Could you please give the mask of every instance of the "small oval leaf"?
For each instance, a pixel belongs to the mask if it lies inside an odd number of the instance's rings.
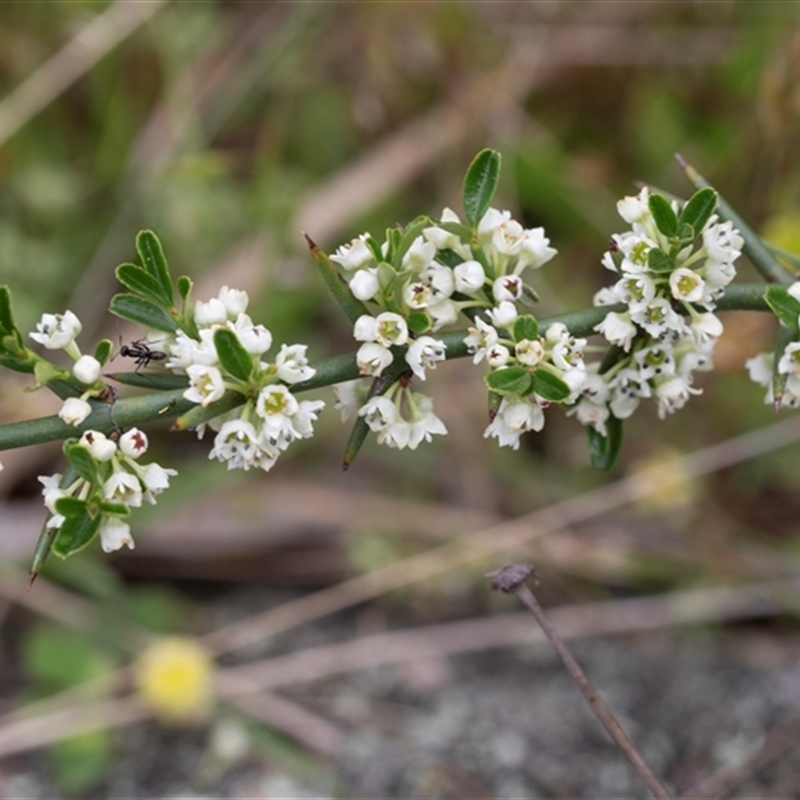
[[[145,269],[157,282],[161,289],[161,293],[169,307],[173,304],[173,290],[172,283],[162,246],[157,236],[151,230],[143,230],[136,237],[136,247]]]
[[[526,368],[514,366],[497,369],[490,372],[485,376],[484,380],[490,391],[500,394],[509,394],[524,397],[528,396],[532,391],[532,377]]]
[[[604,436],[590,426],[587,430],[590,455],[592,464],[595,469],[606,471],[612,469],[616,462],[621,448],[623,427],[622,420],[610,415],[606,421],[607,436]]]
[[[663,273],[675,270],[675,263],[668,255],[658,248],[653,247],[648,252],[648,267],[655,272],[659,272]]]
[[[75,440],[69,440],[64,443],[63,452],[69,463],[77,472],[81,478],[91,483],[99,483],[99,477],[97,463],[87,448],[75,442]]]
[[[161,308],[149,301],[135,295],[127,294],[118,294],[113,297],[109,305],[109,311],[115,315],[146,327],[170,333],[175,332],[178,327],[174,319]]]
[[[491,149],[484,149],[478,154],[470,165],[466,173],[463,185],[463,202],[465,215],[472,228],[475,229],[489,207],[498,183],[501,164],[501,157],[500,153]]]
[[[796,332],[799,330],[800,306],[800,302],[795,298],[784,288],[777,286],[769,286],[765,293],[765,299],[770,308],[775,314],[783,325]]]
[[[96,535],[102,519],[102,515],[92,517],[87,513],[77,516],[67,517],[60,528],[52,546],[52,551],[62,558],[66,558],[76,553],[88,545]]]
[[[682,209],[678,220],[681,225],[686,224],[691,225],[696,235],[700,234],[717,207],[718,197],[717,192],[709,187],[696,191]]]
[[[118,281],[133,293],[146,298],[160,306],[170,306],[171,302],[170,298],[165,296],[158,280],[141,267],[126,263],[117,267],[115,273]]]
[[[245,349],[234,332],[228,329],[221,328],[214,331],[214,343],[221,365],[233,376],[243,382],[247,382],[252,374],[254,365],[252,357]]]
[[[535,371],[533,375],[533,391],[542,398],[551,402],[563,402],[571,393],[569,386],[558,376],[546,369],[540,368]]]
[[[101,365],[105,365],[109,360],[113,352],[113,343],[107,339],[103,339],[98,342],[94,351],[94,357]]]
[[[519,342],[525,340],[535,341],[538,336],[538,323],[534,316],[530,315],[524,315],[517,318],[514,324],[513,331],[514,342]]]
[[[662,195],[654,194],[649,197],[648,202],[649,208],[659,231],[665,236],[669,238],[675,237],[678,232],[678,219],[676,214],[667,200]]]

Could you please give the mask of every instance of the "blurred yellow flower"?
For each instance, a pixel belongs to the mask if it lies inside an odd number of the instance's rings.
[[[194,639],[182,637],[169,637],[158,640],[143,653],[136,664],[136,682],[141,700],[153,709],[163,721],[174,724],[186,723],[202,719],[210,709],[213,697],[212,679],[213,663],[211,655]]]
[[[669,516],[682,516],[691,512],[698,500],[701,490],[698,482],[682,472],[678,452],[668,447],[662,447],[647,459],[638,461],[634,465],[634,471],[638,478],[645,486],[647,491],[636,503],[641,513]]]

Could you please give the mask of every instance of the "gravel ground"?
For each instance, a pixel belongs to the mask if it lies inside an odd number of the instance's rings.
[[[536,645],[378,669],[292,690],[291,698],[340,727],[343,740],[337,758],[327,761],[310,757],[302,749],[275,736],[254,734],[242,718],[224,711],[208,726],[186,731],[167,731],[150,722],[116,732],[111,776],[87,798],[269,798],[334,797],[365,798],[644,798],[647,792],[596,721],[549,647]],[[714,770],[735,764],[761,744],[770,728],[800,716],[800,634],[787,625],[779,631],[774,624],[714,630],[673,631],[574,643],[573,651],[653,768],[677,794]],[[49,756],[39,752],[0,763],[0,798],[65,798],[52,781]],[[800,798],[800,748],[792,747],[787,755],[754,774],[730,796],[741,798]],[[328,640],[356,622],[349,618],[281,638],[281,650]]]

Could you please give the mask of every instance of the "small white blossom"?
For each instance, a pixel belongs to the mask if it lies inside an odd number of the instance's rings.
[[[518,317],[518,312],[514,303],[510,301],[501,301],[497,306],[491,309],[487,310],[486,314],[495,326],[501,328],[505,328],[513,324]]]
[[[436,254],[436,245],[432,242],[427,240],[422,236],[418,236],[413,242],[403,257],[402,262],[402,268],[417,273],[421,272],[430,266]]]
[[[95,460],[99,462],[103,462],[110,461],[117,452],[118,446],[114,441],[106,437],[102,432],[89,430],[84,433],[79,440],[79,444],[87,448]]]
[[[456,291],[469,294],[476,292],[482,288],[486,279],[485,272],[482,265],[478,262],[473,260],[469,260],[458,265],[454,268],[453,273]]]
[[[599,325],[595,326],[594,330],[600,333],[610,343],[621,347],[627,352],[630,348],[637,331],[637,326],[631,321],[630,312],[619,313],[610,311]]]
[[[676,299],[691,303],[700,302],[704,295],[705,284],[702,278],[693,270],[686,268],[678,268],[672,272],[669,279],[669,283],[672,295]]]
[[[429,305],[426,310],[428,314],[433,320],[432,331],[436,332],[447,325],[455,323],[458,319],[459,313],[459,308],[456,303],[449,299]]]
[[[58,473],[51,476],[38,476],[38,480],[43,486],[42,492],[45,506],[51,514],[56,514],[55,505],[56,501],[64,497],[68,496],[68,492],[59,486],[61,480],[63,476]]]
[[[515,344],[515,355],[518,361],[527,366],[535,366],[544,358],[545,352],[544,346],[538,339],[534,340],[523,339]]]
[[[412,342],[407,351],[404,358],[413,371],[420,379],[425,380],[426,376],[425,372],[426,368],[434,369],[437,362],[444,360],[446,345],[442,342],[429,336],[422,336]]]
[[[73,367],[73,373],[76,379],[83,384],[88,386],[96,382],[100,376],[102,368],[100,362],[92,356],[88,355],[82,355],[75,363]]]
[[[71,397],[65,400],[57,415],[66,423],[70,425],[77,426],[81,424],[92,412],[92,407],[87,401],[81,398]]]
[[[247,292],[243,290],[232,289],[227,286],[222,286],[218,294],[218,299],[224,306],[226,310],[227,316],[231,320],[235,319],[246,311],[249,302],[249,298]]]
[[[379,287],[377,268],[359,269],[349,281],[349,287],[352,293],[355,297],[363,302],[371,300],[378,293]]]
[[[208,458],[226,462],[229,469],[240,469],[249,470],[254,464],[258,449],[258,434],[253,424],[242,419],[237,419],[224,422],[214,441],[214,446],[209,454]]]
[[[545,235],[543,227],[532,229],[526,229],[523,234],[518,263],[515,269],[515,274],[520,274],[522,270],[529,267],[537,269],[549,261],[557,254],[557,250],[549,246],[550,240]]]
[[[671,413],[683,407],[691,395],[701,394],[701,390],[693,389],[689,378],[677,375],[655,385],[655,395],[659,402],[658,413],[660,418],[664,418],[667,413]]]
[[[142,503],[142,489],[139,479],[131,473],[121,470],[113,472],[103,485],[103,494],[106,500],[112,502],[121,503],[133,507],[140,507]]]
[[[410,308],[419,310],[426,308],[431,301],[433,294],[431,286],[427,283],[420,281],[416,281],[407,285],[403,293],[403,300]]]
[[[648,203],[649,191],[648,187],[644,187],[637,196],[628,196],[618,201],[617,206],[618,213],[624,220],[630,224],[641,222],[650,216],[650,212]]]
[[[330,256],[330,260],[338,264],[347,271],[356,270],[366,266],[373,258],[373,254],[366,242],[369,234],[366,233],[348,243],[337,248],[336,254]]]
[[[248,315],[244,313],[240,313],[237,317],[233,327],[234,332],[245,350],[252,355],[261,355],[266,352],[271,348],[273,341],[272,333],[264,326],[260,324],[254,325]]]
[[[298,344],[290,345],[283,344],[275,362],[278,377],[286,383],[292,384],[311,379],[316,374],[316,370],[308,365],[308,361],[306,357],[307,345]]]
[[[484,432],[484,438],[493,437],[497,439],[500,446],[509,446],[516,450],[520,443],[520,436],[524,433],[532,430],[538,432],[543,428],[545,420],[542,408],[537,404],[521,398],[514,398],[504,397],[494,419]]]
[[[800,301],[800,282],[795,282],[786,288],[789,294],[797,300]]]
[[[499,303],[506,301],[516,301],[522,296],[523,286],[522,280],[515,276],[501,276],[494,281],[492,288],[492,293],[495,300]]]
[[[122,435],[119,440],[119,450],[126,456],[133,459],[137,459],[148,449],[148,439],[145,433],[137,428],[131,428]]]
[[[708,225],[703,232],[703,244],[711,259],[720,262],[731,262],[738,258],[745,241],[734,227],[731,221],[722,223]]]
[[[213,340],[213,331],[207,328],[199,331],[200,339],[199,341],[179,330],[174,341],[169,347],[170,358],[166,362],[167,368],[185,371],[191,365],[215,366],[219,360]]]
[[[421,277],[431,288],[431,303],[435,304],[443,301],[450,297],[455,289],[455,282],[453,270],[447,267],[434,263],[421,272]]]
[[[126,545],[130,549],[134,549],[134,542],[130,532],[130,528],[128,524],[116,517],[104,517],[99,528],[99,534],[103,551],[107,553],[113,552]]]
[[[399,417],[399,413],[396,404],[390,399],[384,396],[377,396],[368,400],[365,404],[359,411],[359,415],[364,418],[371,431],[378,433],[383,432],[395,424]]]
[[[745,365],[748,370],[750,380],[762,386],[770,386],[773,375],[774,353],[770,352],[764,352],[746,361]]]
[[[197,301],[194,310],[194,320],[197,326],[201,328],[207,328],[217,325],[222,325],[228,320],[228,312],[224,303],[219,298],[213,298],[206,302]]]
[[[498,343],[491,347],[487,352],[486,356],[487,362],[494,369],[505,367],[510,358],[510,352],[508,348],[503,345]]]
[[[498,331],[479,317],[475,317],[475,327],[469,327],[467,336],[463,339],[469,351],[473,356],[473,363],[478,364],[486,357],[487,351],[493,347],[498,341]]]
[[[380,376],[385,368],[389,366],[393,360],[393,355],[389,349],[378,343],[369,341],[363,343],[357,352],[356,357],[358,367],[360,375]]]
[[[407,344],[408,339],[408,331],[407,324],[404,318],[398,314],[391,312],[384,312],[375,317],[376,323],[374,340],[385,347]]]
[[[191,402],[206,406],[224,396],[225,388],[222,375],[219,369],[215,367],[196,364],[191,364],[185,369],[190,381],[190,387],[183,393],[183,397]]]
[[[169,478],[178,475],[176,470],[169,468],[164,468],[154,462],[152,462],[144,467],[139,476],[145,488],[144,497],[150,504],[155,504],[155,497],[160,494],[169,487]]]
[[[83,328],[76,315],[68,309],[63,315],[57,314],[44,314],[37,324],[37,331],[29,334],[32,339],[48,349],[63,349],[70,346]]]
[[[721,321],[716,315],[711,312],[699,313],[690,323],[690,328],[696,342],[700,344],[718,339],[723,332],[723,326]]]
[[[337,399],[334,408],[340,411],[342,423],[346,422],[353,414],[357,413],[360,408],[364,403],[369,391],[369,387],[361,380],[358,379],[337,384],[331,387]]]

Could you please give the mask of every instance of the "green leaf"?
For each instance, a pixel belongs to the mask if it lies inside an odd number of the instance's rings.
[[[694,228],[692,225],[685,223],[680,223],[677,236],[678,243],[681,245],[685,245],[694,241],[696,237],[696,233]]]
[[[473,236],[473,231],[471,227],[462,223],[446,221],[435,221],[433,225],[457,236],[463,243],[468,245],[471,243]]]
[[[790,294],[787,290],[782,287],[776,286],[769,286],[765,293],[765,299],[770,308],[775,314],[783,325],[793,331],[798,332],[798,320],[800,317],[800,302]]]
[[[424,217],[413,222],[406,228],[398,242],[394,257],[394,261],[400,269],[402,260],[414,242],[422,233],[425,228],[431,227],[431,219]]]
[[[64,454],[72,467],[77,471],[81,478],[91,483],[99,483],[98,467],[97,463],[87,448],[79,444],[73,440],[67,440],[64,444],[63,448]]]
[[[518,366],[505,367],[491,371],[485,376],[484,381],[490,391],[500,394],[506,394],[524,397],[530,394],[533,390],[533,382],[530,374],[526,368]]]
[[[678,223],[691,225],[696,235],[700,234],[716,208],[718,200],[718,195],[713,189],[707,187],[701,189],[694,193],[684,206],[678,218]]]
[[[99,505],[99,510],[100,514],[114,517],[123,518],[130,516],[130,509],[126,504],[103,501]]]
[[[483,149],[475,158],[467,170],[463,185],[463,203],[466,217],[473,229],[477,228],[478,224],[488,209],[498,184],[501,164],[501,155],[496,151],[489,149]]]
[[[139,233],[136,239],[136,247],[144,267],[157,282],[161,288],[161,293],[169,307],[173,304],[173,287],[167,264],[160,241],[152,231],[144,230]]]
[[[654,247],[648,251],[648,267],[655,272],[672,272],[675,268],[675,263],[668,255],[658,248]]]
[[[101,365],[105,365],[109,360],[113,352],[113,344],[109,339],[104,339],[99,341],[95,348],[94,357]]]
[[[533,391],[542,398],[551,402],[563,402],[571,393],[569,386],[559,377],[545,368],[539,368],[533,374]]]
[[[669,238],[677,236],[678,232],[678,218],[675,213],[670,204],[664,197],[658,194],[651,194],[648,200],[648,204],[658,230],[665,236]]]
[[[105,377],[122,384],[154,390],[163,391],[188,388],[189,384],[188,377],[184,374],[176,374],[164,372],[151,372],[147,373],[139,372],[122,372],[109,374]]]
[[[3,285],[0,288],[0,333],[9,334],[16,331],[16,326],[13,318],[11,292],[7,286]]]
[[[367,307],[361,301],[354,297],[347,284],[336,269],[332,265],[328,255],[317,246],[315,242],[306,236],[306,240],[313,258],[326,285],[352,324],[361,316],[368,313]]]
[[[54,761],[56,782],[61,790],[68,796],[86,796],[106,778],[114,761],[112,757],[111,739],[107,731],[101,730],[82,734],[57,742],[50,751]]]
[[[427,313],[423,311],[413,311],[408,317],[407,322],[409,330],[416,334],[425,334],[431,327],[431,320]]]
[[[169,296],[165,296],[158,280],[141,267],[126,263],[117,267],[115,273],[118,281],[135,294],[150,300],[157,305],[169,308],[172,300]]]
[[[70,496],[58,498],[54,506],[57,513],[69,518],[71,517],[76,518],[88,513],[87,506],[87,502],[78,498]]]
[[[595,469],[606,471],[612,469],[616,462],[621,448],[623,428],[622,420],[610,415],[606,421],[607,436],[604,436],[591,427],[587,428],[590,454],[592,464]]]
[[[192,280],[187,276],[180,276],[177,280],[178,291],[185,305],[189,301],[193,286]]]
[[[513,331],[513,337],[515,342],[519,342],[523,340],[535,341],[538,336],[538,323],[535,317],[531,315],[524,315],[517,318],[514,324]]]
[[[174,319],[161,308],[145,299],[128,293],[115,295],[110,302],[109,311],[119,317],[145,326],[145,327],[171,333],[177,330],[178,326]]]
[[[214,333],[214,344],[222,367],[233,376],[243,382],[247,382],[252,374],[254,366],[252,357],[245,349],[234,332],[225,328],[219,328]]]
[[[102,518],[99,514],[94,517],[90,516],[88,512],[80,516],[66,518],[59,531],[52,546],[52,551],[61,558],[67,558],[87,546],[97,534]]]

